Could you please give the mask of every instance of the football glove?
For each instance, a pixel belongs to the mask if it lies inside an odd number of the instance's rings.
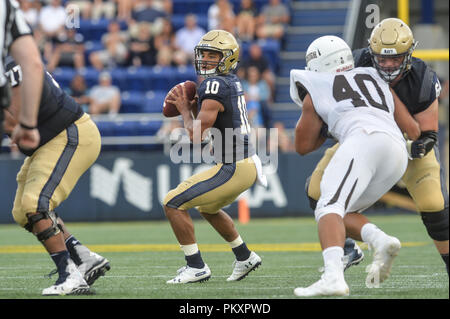
[[[434,146],[437,141],[437,131],[424,131],[417,140],[413,141],[409,140],[407,142],[407,148],[409,155],[413,158],[423,158]]]

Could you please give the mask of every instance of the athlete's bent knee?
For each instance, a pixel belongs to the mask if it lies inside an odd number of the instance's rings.
[[[28,222],[24,226],[24,228],[31,232],[36,236],[39,241],[43,242],[56,235],[59,234],[62,229],[61,225],[57,221],[58,216],[55,212],[51,211],[49,212],[39,212],[27,215]],[[51,226],[41,231],[34,231],[34,226],[42,220],[49,218],[51,222]]]

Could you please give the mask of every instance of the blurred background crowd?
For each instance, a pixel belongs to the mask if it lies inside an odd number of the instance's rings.
[[[103,150],[160,149],[171,128],[180,126],[179,119],[169,121],[161,116],[162,103],[166,94],[175,84],[187,80],[199,81],[193,66],[193,49],[203,35],[211,29],[223,29],[232,33],[240,43],[241,57],[237,72],[245,91],[249,118],[254,128],[267,128],[276,127],[278,131],[278,141],[272,145],[286,152],[293,151],[293,129],[301,111],[292,105],[289,94],[289,71],[293,68],[305,68],[304,54],[310,42],[321,35],[331,34],[343,37],[357,23],[351,19],[355,1],[340,1],[306,0],[302,1],[278,0],[18,0],[26,18],[32,28],[48,71],[62,87],[82,105],[85,111],[93,115],[102,115],[95,119],[103,137],[128,136],[127,144],[104,138]],[[364,31],[353,30],[354,38],[361,37],[360,43],[349,43],[352,48],[365,46],[371,28]],[[384,1],[380,18],[396,15],[395,2]],[[443,97],[446,98],[448,90],[448,72],[438,67],[438,74],[442,77]],[[433,38],[427,30],[422,37],[413,24],[412,29],[419,38],[419,46]],[[367,10],[362,7],[369,2],[362,0],[358,20],[367,24]],[[418,24],[423,13],[414,12],[415,8],[421,6],[411,3],[411,18]],[[132,136],[152,136],[148,143],[133,142]],[[432,16],[438,19],[442,3],[433,1],[436,7]],[[427,5],[432,1],[422,1],[422,12]],[[448,18],[447,25],[440,29],[448,33]],[[435,26],[442,26],[442,22],[433,22]]]

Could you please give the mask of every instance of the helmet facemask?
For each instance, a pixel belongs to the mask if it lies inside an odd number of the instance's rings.
[[[369,43],[369,49],[374,67],[376,68],[379,74],[386,82],[391,83],[400,76],[400,78],[404,77],[407,73],[411,67],[412,54],[418,42],[414,42],[411,46],[409,50],[403,53],[399,54],[378,54],[374,53]],[[405,57],[399,67],[384,67],[379,64],[379,58],[397,58],[400,57]]]
[[[231,50],[222,50],[210,47],[207,48],[199,46],[196,46],[194,50],[195,56],[194,62],[196,71],[198,75],[209,77],[207,76],[213,76],[227,73],[226,66],[226,59],[232,55]],[[203,61],[202,54],[203,51],[211,51],[216,52],[221,55],[221,59],[217,62],[213,61]],[[204,69],[205,66],[210,68]]]

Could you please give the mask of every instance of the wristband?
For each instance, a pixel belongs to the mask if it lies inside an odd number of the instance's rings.
[[[21,122],[20,123],[20,127],[22,127],[24,129],[28,130],[32,130],[37,128],[37,126],[34,126],[34,127],[26,125]]]

